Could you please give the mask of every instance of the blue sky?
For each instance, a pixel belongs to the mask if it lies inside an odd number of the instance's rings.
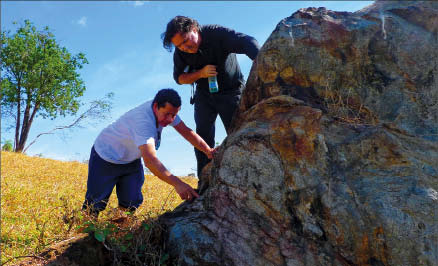
[[[93,142],[101,130],[128,110],[152,98],[159,89],[171,87],[177,90],[181,96],[183,104],[179,115],[188,126],[194,129],[193,106],[189,104],[190,86],[176,84],[172,76],[173,65],[172,54],[163,49],[160,35],[165,29],[167,22],[177,15],[185,15],[196,19],[201,24],[219,24],[255,37],[262,46],[279,22],[301,8],[323,6],[336,11],[356,11],[372,3],[371,1],[208,1],[29,1],[1,1],[1,30],[15,32],[17,26],[12,24],[13,20],[23,24],[24,19],[29,19],[39,29],[48,26],[60,45],[65,47],[73,54],[84,52],[89,62],[80,72],[87,89],[82,99],[84,103],[102,97],[109,92],[114,92],[114,102],[111,118],[101,123],[54,135],[42,136],[26,153],[30,155],[41,154],[47,158],[82,161],[88,158]],[[158,157],[170,171],[177,175],[185,175],[196,172],[196,161],[192,146],[183,139],[172,127],[163,129],[162,143],[158,152]],[[73,120],[72,116],[53,120],[36,119],[29,134],[28,143],[39,133],[48,131],[56,126],[68,124]],[[244,55],[237,55],[244,77],[248,77],[251,61]],[[216,142],[221,143],[225,137],[225,131],[219,117],[216,122]],[[13,130],[5,132],[5,126],[2,120],[1,140],[13,140]]]

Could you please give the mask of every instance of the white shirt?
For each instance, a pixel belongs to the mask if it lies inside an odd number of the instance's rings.
[[[94,143],[94,147],[99,156],[106,161],[117,164],[126,164],[142,157],[139,148],[139,146],[146,144],[150,144],[154,139],[157,150],[159,146],[161,133],[163,127],[159,125],[157,129],[156,124],[156,118],[155,118],[152,106],[152,99],[127,112],[114,122],[101,131]],[[176,114],[175,120],[169,125],[174,126],[178,125],[181,121],[180,117]]]

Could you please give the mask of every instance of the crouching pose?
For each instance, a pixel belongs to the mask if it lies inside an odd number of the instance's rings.
[[[169,172],[156,156],[156,151],[159,147],[163,128],[170,125],[189,142],[196,148],[205,153],[208,158],[212,158],[214,149],[210,148],[202,138],[184,124],[177,114],[181,106],[181,98],[174,89],[161,89],[152,101],[148,101],[127,112],[101,132],[95,141],[90,153],[87,187],[83,209],[89,211],[92,215],[97,217],[100,211],[105,209],[109,198],[115,185],[120,208],[130,211],[135,211],[143,201],[141,189],[144,182],[144,175],[143,168],[140,158],[142,157],[145,164],[154,175],[174,187],[176,191],[183,200],[190,200],[199,196],[193,188]]]

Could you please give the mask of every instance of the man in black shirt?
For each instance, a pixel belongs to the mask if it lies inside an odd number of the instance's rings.
[[[228,134],[228,132],[233,115],[238,106],[245,79],[242,74],[235,54],[245,54],[254,61],[259,50],[259,43],[252,37],[218,25],[208,25],[200,26],[196,20],[182,16],[176,16],[167,25],[166,31],[161,35],[164,48],[171,52],[174,45],[176,48],[174,54],[174,70],[173,74],[175,81],[179,84],[191,84],[196,83],[196,92],[194,98],[194,114],[196,126],[196,132],[213,148],[215,144],[215,121],[218,113]],[[202,168],[210,161],[202,152],[195,149],[198,177],[201,177]],[[210,91],[208,78],[217,76],[218,91]]]

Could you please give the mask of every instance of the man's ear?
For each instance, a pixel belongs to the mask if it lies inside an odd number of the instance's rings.
[[[153,107],[152,105],[153,109],[152,107],[154,113],[158,112],[158,103],[154,102],[156,103],[153,103]]]

